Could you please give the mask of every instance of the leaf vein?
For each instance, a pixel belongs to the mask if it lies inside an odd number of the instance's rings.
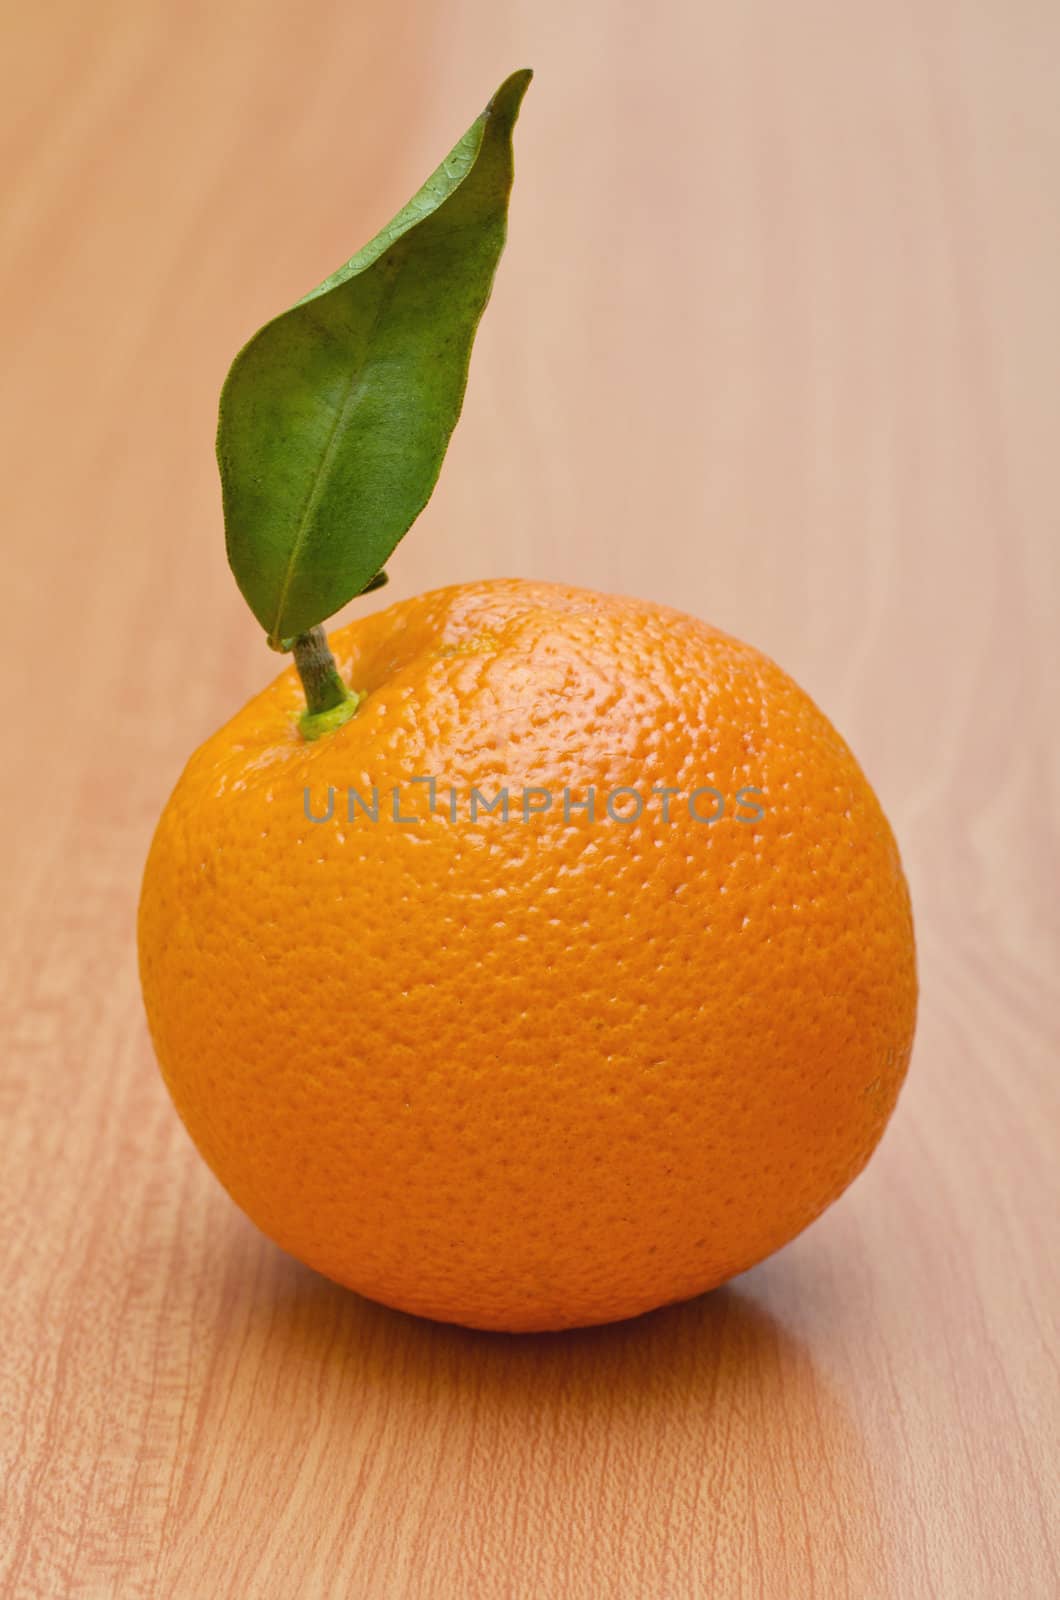
[[[323,492],[331,463],[351,412],[364,368],[368,363],[368,355],[380,318],[391,302],[404,264],[399,259],[377,306],[364,341],[364,355],[358,364],[351,367],[342,403],[338,409],[315,475],[311,484],[297,526],[282,581],[272,633],[275,638],[280,638],[283,616],[302,550],[308,537],[313,515]]]

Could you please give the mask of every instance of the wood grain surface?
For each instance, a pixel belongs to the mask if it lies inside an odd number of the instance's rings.
[[[208,5],[194,0],[44,0],[5,8],[3,388],[3,954],[0,1592],[17,1597],[365,1597],[369,1600],[680,1600],[765,1596],[785,1600],[1048,1599],[1060,1594],[1057,1221],[1060,1216],[1056,719],[1060,412],[1060,10],[1049,0],[661,0],[408,0]],[[157,1077],[140,1008],[132,935],[139,874],[156,815],[190,750],[277,669],[226,571],[212,441],[221,378],[239,343],[361,244],[411,194],[507,70],[537,68],[521,122],[510,245],[480,337],[464,416],[432,505],[393,562],[391,597],[480,575],[519,574],[641,594],[699,613],[772,653],[816,696],[853,744],[894,821],[917,910],[923,994],[917,1051],[898,1113],[871,1168],[836,1207],[786,1251],[716,1294],[621,1326],[561,1336],[509,1338],[429,1325],[358,1300],[283,1257],[236,1211],[190,1147]]]

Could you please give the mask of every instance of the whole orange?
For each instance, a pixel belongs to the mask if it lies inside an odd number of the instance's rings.
[[[891,828],[851,752],[815,704],[767,657],[704,623],[661,606],[531,582],[495,581],[445,589],[388,608],[331,635],[342,676],[366,696],[351,722],[311,743],[297,731],[304,698],[291,668],[194,754],[162,816],[147,863],[138,928],[146,1010],[166,1083],[194,1141],[231,1196],[274,1241],[329,1277],[396,1308],[469,1325],[508,1330],[550,1329],[622,1318],[712,1287],[788,1242],[845,1189],[875,1149],[907,1071],[917,1000],[910,902]]]

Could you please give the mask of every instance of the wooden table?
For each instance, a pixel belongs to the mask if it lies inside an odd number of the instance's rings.
[[[385,1600],[685,1600],[699,1597],[1041,1599],[1058,1595],[1057,767],[1046,736],[1056,707],[1060,285],[1060,10],[1045,1],[666,0],[659,8],[613,0],[391,0],[385,5],[45,0],[7,14],[2,169],[15,188],[4,221],[4,859],[3,1243],[1,1586],[6,1597],[370,1597]],[[474,359],[468,403],[434,502],[391,566],[394,598],[447,581],[513,572],[652,596],[704,615],[771,652],[818,698],[853,743],[896,825],[917,906],[923,993],[918,1049],[900,1109],[873,1165],[841,1203],[789,1249],[715,1295],[625,1325],[563,1336],[508,1338],[425,1324],[357,1300],[280,1255],[239,1215],[191,1149],[156,1075],[141,1013],[132,938],[139,873],[154,821],[187,753],[276,668],[226,572],[212,442],[218,386],[241,340],[361,244],[404,201],[510,68],[537,67],[521,123],[510,245]]]

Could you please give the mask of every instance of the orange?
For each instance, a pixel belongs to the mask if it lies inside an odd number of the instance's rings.
[[[145,1008],[166,1082],[194,1142],[232,1197],[271,1239],[324,1274],[392,1307],[487,1329],[553,1329],[626,1317],[715,1286],[791,1240],[847,1187],[877,1145],[908,1067],[917,999],[910,901],[891,828],[851,752],[816,705],[767,657],[708,625],[662,606],[538,583],[497,581],[440,589],[341,628],[330,638],[343,678],[366,696],[351,722],[309,744],[297,732],[302,690],[290,668],[195,753],[167,805],[147,862],[139,921]]]

